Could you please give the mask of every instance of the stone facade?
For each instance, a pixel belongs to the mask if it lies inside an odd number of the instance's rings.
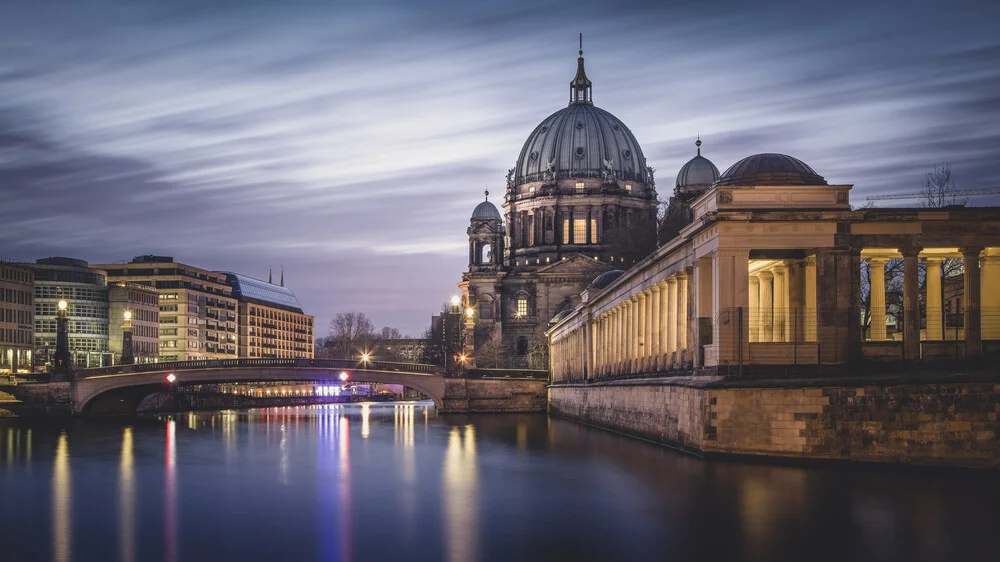
[[[914,464],[919,465],[1000,468],[1000,384],[985,376],[956,376],[900,381],[842,384],[829,380],[779,386],[738,386],[679,378],[660,381],[627,381],[551,387],[549,391],[551,413],[706,455],[738,455]]]
[[[31,268],[8,263],[0,263],[0,374],[22,373],[30,373],[32,369],[32,354],[34,338],[34,273]]]
[[[496,413],[541,412],[546,411],[546,391],[547,381],[541,380],[513,379],[445,379],[445,391],[443,403],[440,409],[440,413]]]

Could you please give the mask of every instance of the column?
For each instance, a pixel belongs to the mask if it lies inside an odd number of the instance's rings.
[[[629,298],[629,329],[631,334],[629,344],[629,372],[635,372],[636,362],[638,355],[639,332],[638,331],[638,309],[637,304],[639,299],[634,295]]]
[[[706,360],[703,345],[713,342],[714,315],[713,278],[713,261],[711,255],[697,259],[695,271],[697,291],[697,298],[695,302],[696,310],[696,331],[694,345],[696,367],[706,367]]]
[[[662,363],[660,357],[662,353],[661,349],[661,330],[662,320],[661,297],[661,289],[658,283],[651,286],[652,312],[652,331],[651,335],[652,343],[651,356],[653,359],[654,368],[658,368]]]
[[[805,342],[805,336],[804,320],[805,298],[804,265],[801,260],[787,261],[787,275],[788,313],[786,317],[787,327],[790,342]]]
[[[627,296],[623,308],[623,338],[622,361],[622,373],[629,373],[630,371],[632,336],[632,308],[630,299]]]
[[[746,310],[748,303],[748,275],[749,249],[720,249],[716,251],[713,262],[714,308],[717,312],[714,339],[719,365],[740,366],[744,364],[748,356]],[[730,373],[735,374],[740,372],[731,368]]]
[[[926,258],[926,328],[925,339],[929,341],[939,341],[943,339],[941,270],[942,258]]]
[[[816,289],[816,256],[807,256],[804,261],[805,275],[805,284],[804,321],[805,325],[804,340],[810,342],[816,342],[816,316],[817,312]]]
[[[965,357],[979,357],[981,353],[981,274],[979,258],[982,247],[961,248],[964,260],[964,292],[963,297],[965,344]]]
[[[987,250],[982,258],[981,299],[981,323],[983,340],[1000,340],[1000,250],[992,248]]]
[[[619,360],[620,362],[620,343],[621,339],[620,332],[620,327],[619,318],[620,320],[619,306],[615,306],[611,311],[611,349],[611,362],[610,369],[612,373],[617,371]]]
[[[696,350],[696,329],[695,324],[697,320],[696,309],[697,298],[695,290],[697,283],[693,267],[686,268],[687,282],[686,315],[684,320],[686,324],[686,336],[685,349],[688,351],[686,357],[689,365],[694,365]]]
[[[759,337],[761,342],[769,342],[774,341],[773,334],[773,322],[774,318],[773,311],[773,273],[769,271],[762,271],[758,273],[759,305],[759,312],[760,316],[759,327]]]
[[[653,355],[653,324],[652,311],[653,305],[651,289],[647,289],[642,292],[645,296],[645,316],[644,331],[645,335],[644,340],[645,347],[643,352],[643,356],[646,360],[647,369],[649,368]]]
[[[669,353],[668,342],[669,298],[669,292],[666,279],[659,281],[661,304],[660,302],[661,312],[660,347],[661,364],[664,369],[668,368],[667,354]]]
[[[870,276],[870,330],[870,341],[884,341],[886,337],[885,281],[885,265],[887,260],[878,258],[869,258]]]
[[[817,339],[819,344],[820,363],[825,364],[853,364],[861,358],[860,271],[860,248],[847,247],[845,248],[820,248],[816,250]]]
[[[760,341],[759,337],[760,325],[760,279],[755,273],[749,276],[748,294],[749,300],[748,310],[749,320],[749,342],[755,342]]]
[[[920,356],[919,328],[920,322],[918,269],[920,248],[908,247],[899,249],[903,255],[904,270],[903,275],[903,355],[905,360],[918,360]]]
[[[682,271],[677,274],[677,316],[676,320],[677,330],[677,338],[678,360],[680,362],[680,351],[687,349],[687,329],[688,307],[688,278],[686,273]]]
[[[676,350],[676,328],[677,282],[675,276],[671,276],[666,279],[668,295],[667,332],[666,347],[667,363],[671,369],[674,365],[673,355]]]
[[[637,303],[638,312],[638,327],[637,331],[639,335],[638,340],[637,358],[640,364],[639,371],[642,367],[642,361],[646,355],[645,351],[649,344],[647,341],[648,332],[646,332],[646,298],[645,293],[641,292],[637,294],[638,304]]]
[[[773,267],[774,281],[772,301],[773,305],[773,341],[780,342],[788,342],[787,332],[786,334],[787,326],[788,301],[787,299],[787,271],[782,261],[781,263]]]

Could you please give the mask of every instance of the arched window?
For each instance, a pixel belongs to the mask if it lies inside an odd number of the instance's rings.
[[[526,355],[528,352],[528,340],[526,336],[521,336],[517,339],[516,348],[516,353],[519,355]]]
[[[493,306],[492,300],[483,299],[479,303],[479,317],[482,319],[491,319],[492,317]]]
[[[481,249],[480,258],[480,264],[487,264],[491,263],[493,259],[492,252],[492,245],[488,243],[482,245]]]

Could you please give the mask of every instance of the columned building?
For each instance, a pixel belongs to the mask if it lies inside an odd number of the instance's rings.
[[[32,354],[34,342],[34,273],[32,269],[22,265],[0,262],[0,374],[30,373],[32,369]]]
[[[108,291],[109,309],[108,313],[109,329],[109,351],[113,354],[115,362],[119,362],[123,351],[124,316],[126,311],[130,312],[133,352],[135,363],[159,362],[159,294],[156,289],[147,285],[121,281],[114,281],[109,284]]]
[[[507,188],[502,203],[503,213],[488,198],[475,208],[469,226],[469,268],[459,285],[463,293],[466,352],[473,354],[478,367],[545,367],[547,342],[544,333],[553,317],[578,305],[580,293],[600,272],[631,267],[655,248],[657,200],[652,169],[648,167],[640,145],[625,123],[595,105],[581,50],[576,73],[570,84],[569,105],[547,117],[529,134],[512,169],[507,173]]]
[[[102,269],[90,266],[83,260],[61,257],[52,257],[37,260],[31,266],[34,271],[34,326],[35,364],[44,371],[51,362],[56,349],[58,302],[64,299],[67,303],[67,318],[69,350],[74,368],[79,369],[112,365],[113,359],[109,351],[108,296],[106,274]]]
[[[237,338],[237,301],[223,274],[176,262],[171,256],[138,256],[128,263],[93,265],[105,271],[112,282],[127,282],[156,288],[159,301],[159,335],[160,361],[175,361],[234,358],[238,357]]]
[[[735,163],[705,192],[689,202],[693,220],[642,262],[619,275],[598,278],[581,296],[580,304],[556,320],[549,332],[552,376],[555,383],[662,373],[700,373],[730,376],[764,376],[787,373],[848,373],[865,361],[943,361],[1000,352],[1000,239],[1000,208],[884,209],[851,210],[849,199],[851,185],[830,185],[806,163],[782,154],[757,154]],[[962,260],[964,267],[962,298],[962,343],[945,337],[941,264],[944,259]],[[900,319],[902,338],[889,340],[885,334],[883,266],[893,257],[903,262],[903,304]],[[862,260],[870,262],[871,331],[868,339],[862,338]],[[921,265],[926,272],[926,283],[920,284]]]
[[[239,356],[249,358],[301,358],[312,359],[314,355],[314,317],[304,313],[295,294],[284,286],[284,274],[282,270],[280,285],[232,272],[221,272],[239,303]]]

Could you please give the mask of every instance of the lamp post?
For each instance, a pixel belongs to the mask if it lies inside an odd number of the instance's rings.
[[[130,365],[135,363],[132,333],[132,312],[128,310],[124,310],[124,316],[122,342],[122,347],[121,364],[126,365]]]
[[[57,307],[57,333],[56,348],[52,370],[52,378],[56,380],[69,380],[72,375],[72,360],[70,354],[68,342],[68,303],[64,300],[59,300]]]

